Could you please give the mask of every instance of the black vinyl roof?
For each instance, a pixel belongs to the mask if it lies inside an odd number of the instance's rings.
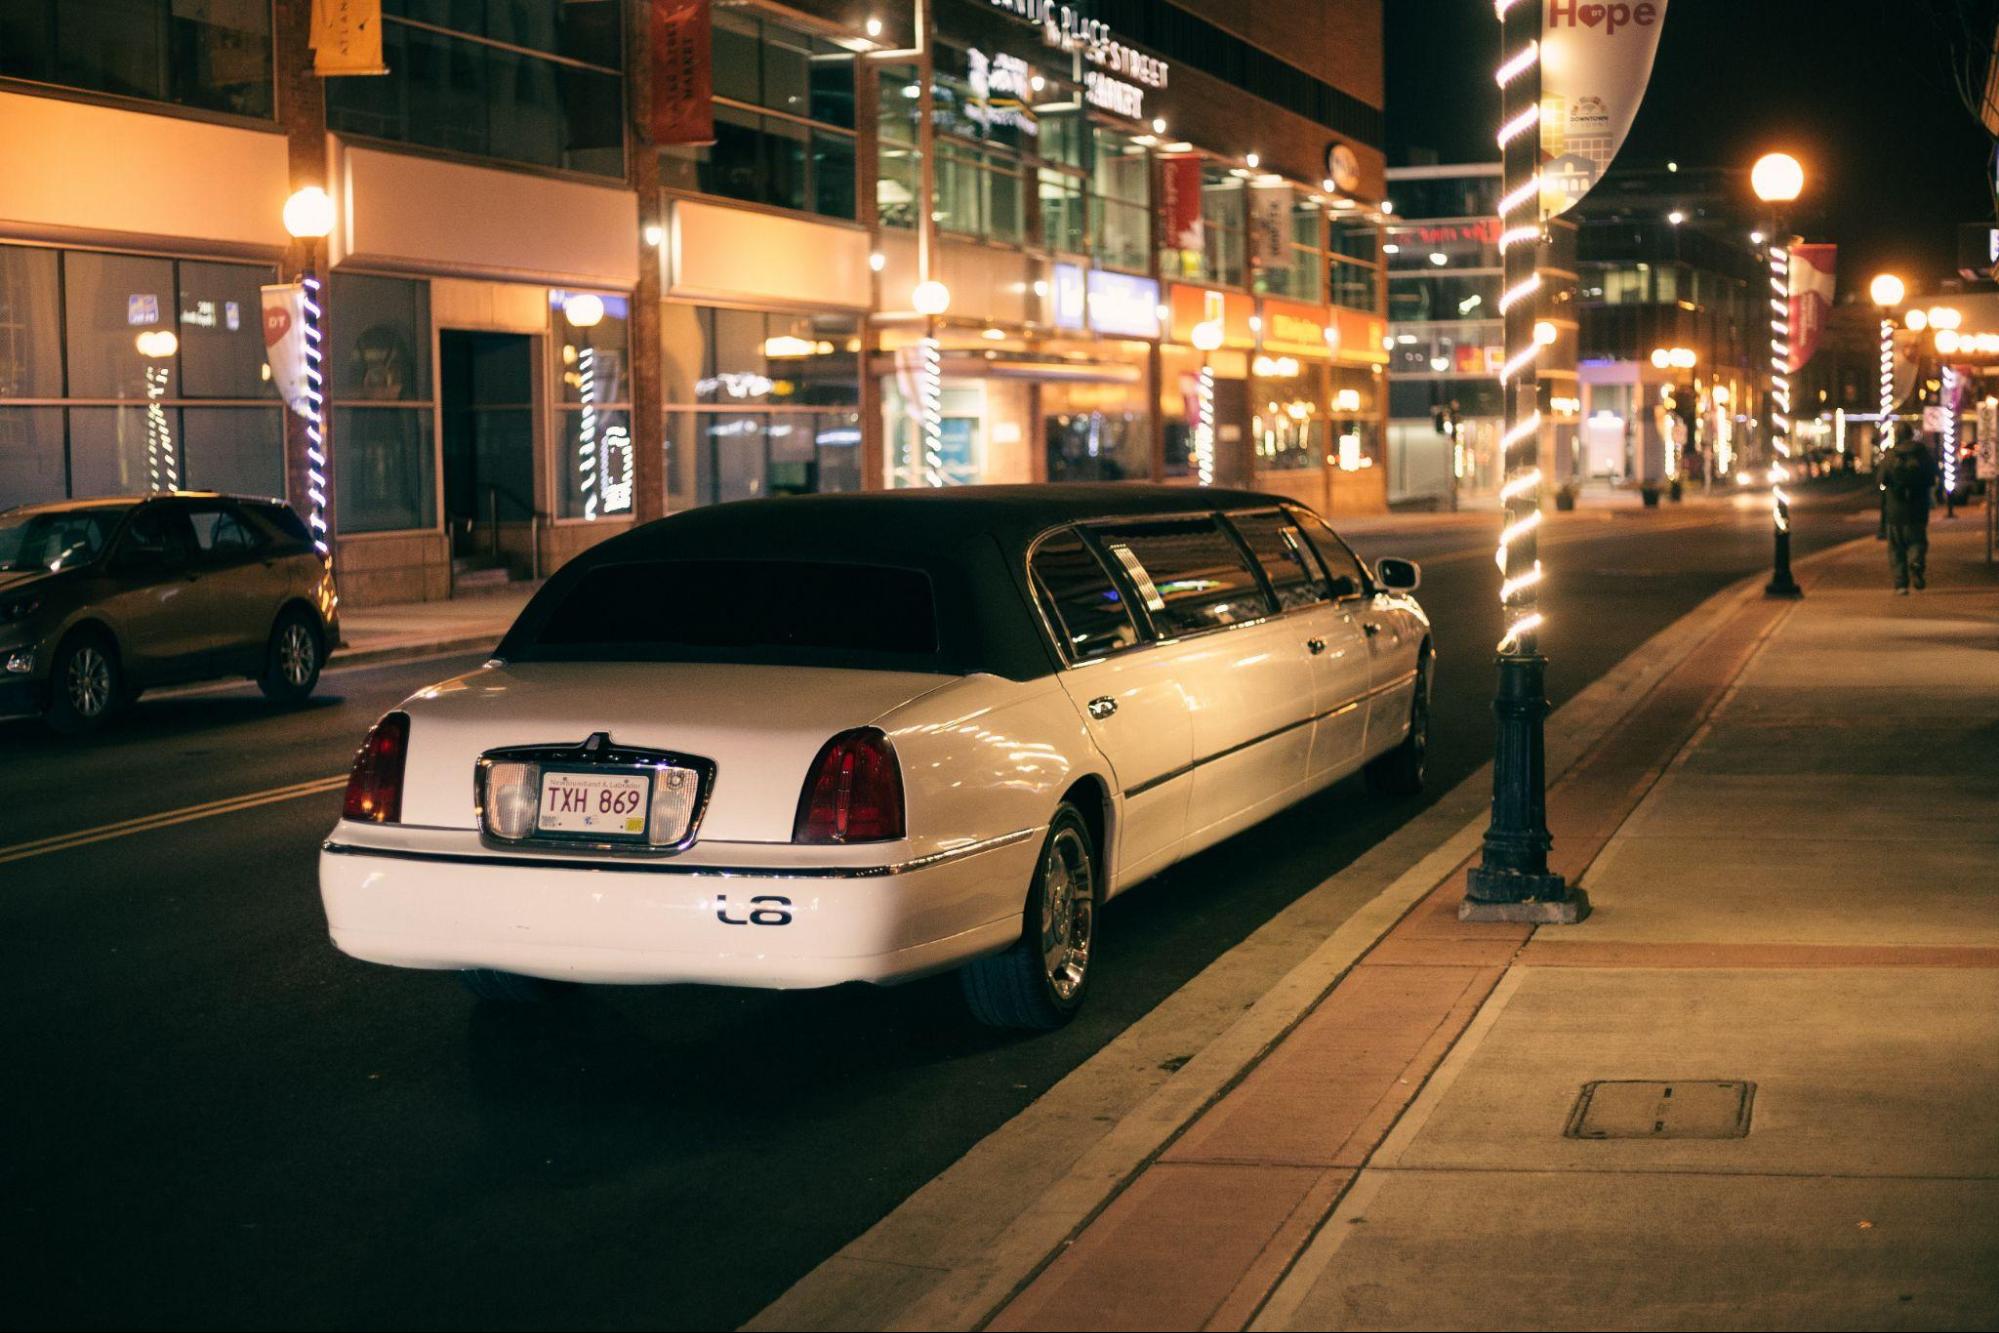
[[[607,565],[696,560],[797,560],[922,570],[935,592],[940,648],[933,663],[883,662],[875,665],[965,674],[984,671],[1022,681],[1048,675],[1061,666],[1039,623],[1025,577],[1024,556],[1034,538],[1054,527],[1091,520],[1208,513],[1288,504],[1284,497],[1251,491],[1144,484],[1053,484],[951,487],[745,500],[689,510],[640,526],[590,548],[555,574],[526,608],[497,651],[503,659],[530,649],[553,610],[588,571]],[[865,573],[857,572],[857,595],[865,595]]]

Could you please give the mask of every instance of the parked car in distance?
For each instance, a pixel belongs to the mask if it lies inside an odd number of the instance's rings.
[[[154,495],[44,503],[0,510],[0,715],[39,713],[58,731],[78,734],[99,727],[146,688],[218,677],[245,676],[256,680],[268,698],[290,703],[308,697],[338,636],[337,594],[331,569],[296,513],[281,501],[172,491]]]
[[[699,983],[778,989],[895,981],[956,968],[973,1014],[998,1027],[1053,1028],[1075,1012],[1088,987],[1101,905],[1113,895],[1359,770],[1392,793],[1422,786],[1433,649],[1411,562],[1384,560],[1372,571],[1310,511],[1270,494],[1149,485],[1040,485],[761,499],[685,512],[614,537],[571,561],[534,596],[486,666],[421,691],[378,722],[358,754],[341,818],[321,849],[320,880],[332,941],[353,957],[402,967],[457,970],[483,999],[536,999],[552,982]]]

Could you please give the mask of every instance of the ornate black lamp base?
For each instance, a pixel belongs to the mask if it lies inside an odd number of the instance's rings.
[[[1459,904],[1458,917],[1461,921],[1530,924],[1576,924],[1589,915],[1591,907],[1586,891],[1568,886],[1559,874],[1516,875],[1473,869],[1469,873],[1468,894]],[[1525,892],[1525,897],[1508,896]]]

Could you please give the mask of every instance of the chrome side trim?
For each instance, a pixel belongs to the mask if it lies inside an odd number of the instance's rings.
[[[943,865],[1024,841],[1042,832],[1039,828],[1028,828],[902,862],[885,865],[789,867],[704,866],[673,862],[584,859],[526,853],[507,855],[433,852],[342,843],[330,839],[321,845],[327,854],[443,863],[518,868],[524,867],[719,878],[779,879],[867,879],[889,877]]]
[[[1189,774],[1204,765],[1220,760],[1298,729],[1354,710],[1362,703],[1407,684],[1418,676],[1418,672],[1412,669],[1341,704],[1211,754],[1124,790],[1123,797],[1130,799]]]

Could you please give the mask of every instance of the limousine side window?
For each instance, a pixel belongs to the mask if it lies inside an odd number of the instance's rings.
[[[1271,615],[1273,608],[1239,546],[1213,517],[1190,520],[1166,520],[1112,526],[1096,530],[1100,542],[1125,568],[1135,585],[1145,589],[1147,610],[1160,637],[1173,638]]]
[[[1330,583],[1332,598],[1336,600],[1362,595],[1366,590],[1368,581],[1357,558],[1340,538],[1326,525],[1305,514],[1299,514],[1298,518],[1325,567]]]
[[[1330,584],[1315,555],[1311,553],[1297,526],[1288,516],[1276,511],[1229,515],[1229,519],[1258,561],[1278,601],[1280,610],[1287,611],[1322,603],[1330,597]]]
[[[1081,662],[1103,657],[1138,643],[1138,630],[1128,604],[1096,556],[1074,531],[1064,531],[1047,538],[1036,548],[1029,567],[1052,628],[1062,638],[1064,651],[1072,661]]]

